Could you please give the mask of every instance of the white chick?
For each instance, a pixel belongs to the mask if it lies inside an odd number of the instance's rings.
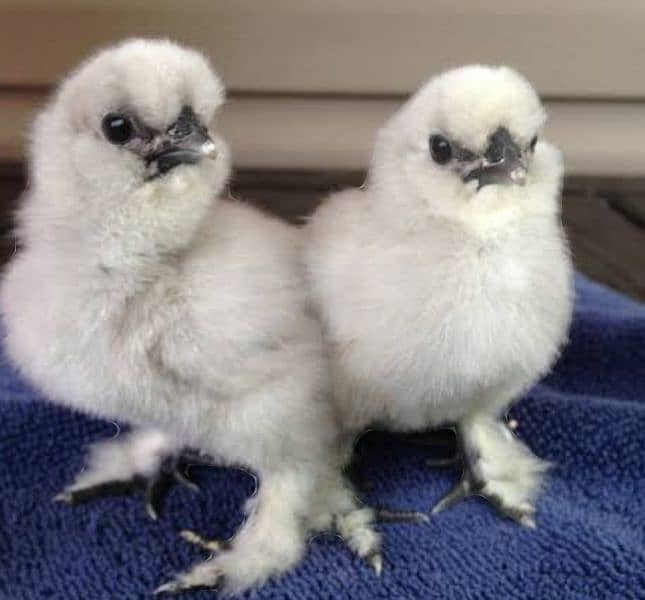
[[[428,82],[388,121],[378,134],[366,185],[333,195],[311,219],[307,260],[310,283],[330,347],[336,405],[349,439],[373,423],[397,432],[455,424],[465,472],[456,487],[434,508],[434,513],[471,494],[485,496],[507,515],[530,527],[534,524],[535,501],[548,466],[512,435],[501,419],[511,403],[548,371],[565,342],[572,311],[572,266],[560,219],[561,153],[538,137],[546,117],[538,97],[525,78],[506,67],[469,66],[444,73]]]
[[[230,545],[213,559],[200,564],[157,590],[163,592],[220,584],[230,593],[256,585],[294,566],[303,555],[308,531],[335,526],[354,551],[380,568],[379,537],[372,529],[370,509],[360,509],[340,475],[335,451],[337,431],[327,393],[327,370],[318,322],[308,313],[298,233],[284,224],[244,205],[218,198],[230,172],[228,147],[212,131],[213,118],[224,97],[222,85],[203,56],[168,41],[131,40],[91,57],[66,79],[36,121],[31,143],[31,184],[19,215],[19,234],[24,246],[5,273],[0,295],[9,355],[22,374],[53,401],[103,418],[124,420],[140,428],[119,447],[97,447],[90,462],[90,475],[78,477],[75,492],[106,478],[110,468],[118,479],[129,470],[149,475],[159,468],[160,458],[188,445],[226,465],[242,465],[259,474],[260,488],[248,505],[248,517]]]

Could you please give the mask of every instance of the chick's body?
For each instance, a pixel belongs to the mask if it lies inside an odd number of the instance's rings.
[[[260,489],[248,506],[250,515],[226,551],[161,588],[166,591],[223,583],[229,591],[245,589],[293,566],[303,554],[308,531],[336,525],[360,554],[378,555],[378,536],[371,530],[369,510],[344,521],[358,507],[339,474],[334,445],[337,433],[327,395],[326,368],[319,325],[307,311],[298,235],[286,225],[255,210],[219,197],[229,173],[228,147],[212,131],[213,115],[223,100],[222,86],[203,56],[169,42],[133,40],[97,54],[71,75],[36,121],[32,147],[32,182],[18,219],[23,247],[4,275],[0,297],[9,354],[22,373],[50,399],[94,415],[128,422],[142,428],[129,437],[97,446],[91,455],[89,471],[79,476],[73,490],[101,482],[106,476],[147,475],[159,467],[159,456],[189,445],[224,464],[247,466],[259,475]]]
[[[527,387],[548,369],[565,337],[569,314],[569,265],[559,224],[551,220],[527,218],[511,227],[478,233],[440,218],[397,228],[391,216],[375,214],[368,192],[351,191],[334,198],[317,214],[310,263],[316,275],[315,285],[334,353],[338,406],[346,425],[360,430],[376,422],[401,431],[449,423],[478,408],[504,409],[509,398]],[[326,240],[333,235],[333,245]]]
[[[572,303],[572,268],[559,217],[559,196],[562,168],[559,153],[546,142],[529,143],[541,123],[541,109],[529,85],[511,70],[471,67],[450,72],[430,82],[399,111],[379,133],[366,187],[334,195],[313,215],[307,258],[311,286],[331,351],[334,397],[348,438],[372,424],[403,432],[456,423],[467,453],[483,457],[476,469],[476,485],[493,495],[483,464],[492,465],[497,477],[518,480],[514,490],[497,491],[503,502],[529,519],[545,466],[499,426],[500,415],[518,395],[532,385],[550,368],[566,338]],[[524,185],[483,184],[469,179],[476,168],[485,176],[484,159],[478,159],[496,130],[511,131],[501,137],[516,149],[526,145],[516,158],[530,157]],[[432,156],[433,138],[440,134],[451,141],[452,157]]]
[[[294,455],[302,455],[318,445],[309,439],[313,434],[325,445],[331,441],[334,430],[323,395],[325,385],[321,343],[316,323],[305,314],[303,286],[297,264],[298,242],[294,230],[241,204],[221,200],[208,210],[189,245],[160,265],[148,265],[149,256],[142,259],[141,272],[128,290],[125,278],[133,276],[131,263],[126,274],[115,265],[100,267],[96,258],[80,247],[72,251],[32,247],[18,256],[7,272],[3,292],[3,304],[8,327],[8,347],[16,363],[49,397],[92,414],[114,419],[115,415],[140,426],[157,425],[187,443],[235,463],[275,464],[287,442],[264,447],[255,443],[258,437],[292,438]],[[194,189],[186,187],[186,209],[194,202]],[[167,201],[181,203],[178,194]],[[284,428],[285,415],[293,427]],[[297,440],[306,431],[305,440]]]

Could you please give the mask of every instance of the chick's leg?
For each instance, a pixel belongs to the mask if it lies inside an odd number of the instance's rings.
[[[224,545],[218,542],[210,542],[191,532],[182,532],[184,538],[209,550],[222,550],[212,558],[198,564],[157,589],[156,593],[177,593],[187,590],[217,587],[222,588],[228,593],[236,593],[262,583],[271,577],[283,573],[295,565],[304,553],[306,536],[305,517],[310,505],[315,481],[310,474],[303,470],[282,471],[262,474],[257,495],[248,503],[248,519],[233,539]]]
[[[486,498],[504,515],[527,527],[535,527],[534,515],[535,509],[534,501],[540,490],[549,464],[535,456],[508,428],[503,422],[488,415],[478,415],[462,420],[457,426],[457,434],[463,465],[463,472],[460,480],[450,492],[434,506],[431,514],[436,514],[454,505],[469,496],[476,495]]]
[[[371,508],[362,505],[357,499],[350,484],[342,474],[339,467],[329,467],[318,478],[317,489],[306,520],[307,531],[314,532],[335,531],[343,540],[352,552],[365,561],[373,568],[378,576],[382,572],[383,562],[381,551],[381,538],[374,528],[377,517],[376,511]]]
[[[149,516],[156,521],[158,513],[157,507],[165,493],[173,482],[178,482],[196,490],[196,485],[187,479],[182,471],[184,464],[197,462],[198,456],[184,456],[180,447],[169,437],[157,430],[135,430],[116,438],[94,444],[90,447],[86,466],[77,476],[74,482],[55,497],[56,501],[75,504],[91,500],[102,496],[126,494],[141,489],[145,490],[146,509]]]
[[[257,585],[272,574],[286,570],[299,559],[293,541],[289,542],[289,536],[280,535],[280,516],[277,512],[273,517],[273,524],[259,525],[261,536],[250,541],[257,546],[248,547],[249,542],[242,539],[244,535],[249,536],[243,529],[238,536],[229,541],[209,540],[192,531],[184,531],[180,534],[185,540],[200,547],[210,553],[223,553],[220,559],[212,559],[198,564],[192,569],[175,580],[158,588],[156,593],[174,593],[190,589],[200,589],[224,586],[230,591],[239,591],[251,585]],[[382,572],[383,562],[381,551],[381,537],[373,527],[378,514],[373,509],[361,506],[352,492],[351,488],[340,474],[339,469],[322,471],[316,479],[316,487],[307,506],[303,504],[302,509],[307,513],[299,518],[301,535],[314,532],[332,530],[338,533],[354,553],[368,563],[379,576]],[[278,568],[269,570],[261,565],[268,560],[262,553],[272,544],[274,548],[285,543],[293,548],[284,553],[284,559],[278,559]],[[244,565],[243,570],[249,572],[248,561],[254,561],[258,567],[258,574],[249,574],[239,578],[239,566]],[[258,512],[254,518],[277,509],[269,503],[258,505]],[[234,562],[233,571],[226,571],[222,564]]]

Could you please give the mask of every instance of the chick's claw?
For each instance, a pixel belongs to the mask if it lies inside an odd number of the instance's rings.
[[[143,484],[143,480],[135,478],[129,481],[124,481],[118,480],[112,481],[108,481],[82,488],[67,488],[52,498],[53,501],[74,505],[84,503],[98,498],[111,496],[128,495],[141,488]]]
[[[208,569],[209,561],[199,564],[191,570],[166,583],[161,585],[155,589],[154,595],[160,595],[165,594],[172,595],[177,594],[182,592],[208,590],[214,591],[220,587],[223,579],[221,573],[213,569]]]
[[[198,491],[198,486],[187,478],[183,471],[191,464],[208,464],[205,458],[172,446],[160,431],[134,431],[119,437],[94,444],[90,449],[86,468],[79,473],[73,483],[52,499],[74,505],[106,496],[124,495],[144,491],[146,510],[151,519],[158,520],[158,509],[170,487],[175,483],[179,483],[194,492]]]
[[[375,508],[375,523],[423,523],[428,522],[429,518],[425,513],[418,511],[395,510],[384,508]]]
[[[365,557],[366,562],[371,566],[378,577],[380,577],[382,573],[383,569],[383,558],[381,552],[376,551]]]
[[[517,507],[507,505],[497,496],[492,495],[487,497],[487,498],[499,512],[520,525],[527,528],[532,529],[536,529],[535,515],[536,509],[531,503],[524,503]]]
[[[370,508],[360,508],[341,515],[336,515],[334,521],[334,528],[345,542],[352,552],[362,559],[380,576],[383,569],[383,559],[381,551],[381,537],[373,528],[373,524],[377,517],[377,512]]]
[[[224,574],[216,562],[212,558],[195,565],[189,570],[179,575],[174,579],[160,586],[155,590],[154,594],[174,594],[186,591],[212,590],[223,586]],[[184,540],[212,553],[229,550],[231,544],[227,541],[209,540],[190,530],[183,530],[179,534]]]
[[[536,528],[534,517],[535,509],[531,504],[525,503],[519,506],[513,506],[509,505],[500,497],[492,493],[486,492],[486,485],[481,483],[473,483],[469,477],[464,475],[457,483],[432,509],[431,514],[435,515],[448,509],[453,507],[461,501],[466,499],[471,496],[479,496],[484,498],[490,502],[499,513],[515,521],[521,525],[530,528]]]
[[[485,444],[497,444],[498,451],[501,443],[506,452],[490,453],[490,449],[483,445],[476,448],[463,433],[459,435],[460,454],[462,458],[463,470],[461,478],[447,494],[433,507],[431,514],[435,515],[452,507],[471,496],[479,496],[485,498],[501,514],[528,528],[535,528],[535,508],[532,500],[539,489],[541,478],[548,465],[530,453],[527,448],[500,425],[495,425],[489,429]]]
[[[191,530],[184,530],[180,532],[180,536],[187,542],[197,546],[209,552],[219,552],[225,550],[230,549],[230,542],[226,540],[208,539]]]
[[[173,482],[180,483],[195,493],[199,490],[198,486],[183,475],[180,471],[180,461],[174,457],[165,460],[158,472],[147,478],[137,475],[129,480],[119,480],[103,481],[99,483],[82,487],[75,485],[71,486],[55,496],[52,500],[73,505],[83,503],[108,496],[129,495],[143,489],[145,490],[145,505],[148,516],[153,520],[158,520],[159,514],[159,507]]]

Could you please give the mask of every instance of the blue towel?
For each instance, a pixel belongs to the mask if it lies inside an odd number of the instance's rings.
[[[577,305],[570,343],[554,371],[513,409],[520,435],[537,454],[555,463],[545,494],[539,499],[538,530],[528,530],[498,516],[483,500],[471,499],[421,525],[392,524],[382,525],[387,565],[380,579],[332,534],[313,538],[304,561],[290,573],[244,596],[249,598],[320,599],[572,599],[645,598],[645,307],[580,277],[577,282]],[[241,506],[254,489],[254,481],[245,471],[197,467],[193,473],[203,489],[198,495],[176,486],[167,497],[159,524],[147,519],[141,497],[112,497],[74,508],[50,501],[71,480],[83,464],[84,445],[117,434],[117,425],[94,420],[47,403],[14,374],[5,359],[0,359],[0,599],[5,600],[37,599],[86,600],[149,598],[154,588],[204,555],[177,538],[177,531],[188,526],[212,537],[230,537],[242,518]],[[367,446],[365,475],[376,484],[368,499],[374,503],[427,511],[448,489],[458,474],[452,470],[431,469],[423,464],[429,449],[389,440]],[[196,599],[217,597],[210,591],[185,596]]]

